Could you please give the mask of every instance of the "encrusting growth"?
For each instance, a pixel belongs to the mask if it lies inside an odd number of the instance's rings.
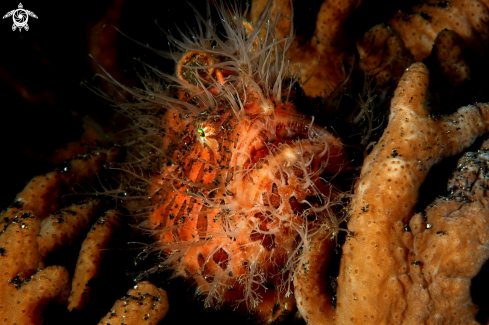
[[[57,169],[44,175],[34,177],[17,196],[13,204],[0,214],[0,325],[25,324],[33,325],[45,323],[44,312],[48,305],[54,301],[58,307],[65,306],[70,310],[84,308],[87,304],[94,280],[97,280],[102,260],[107,251],[102,249],[109,248],[116,232],[121,233],[121,216],[111,209],[96,222],[83,242],[73,279],[70,279],[70,273],[65,267],[58,265],[50,265],[52,254],[80,241],[83,234],[91,226],[92,220],[99,216],[104,204],[98,199],[86,199],[77,204],[73,204],[54,211],[65,204],[60,196],[68,189],[72,191],[76,183],[91,182],[108,167],[113,165],[115,160],[121,153],[120,148],[114,147],[110,149],[100,149],[91,153],[78,156]],[[166,315],[168,308],[166,293],[148,283],[141,283],[136,291],[134,288],[124,300],[129,305],[126,309],[123,302],[116,303],[112,311],[105,319],[112,319],[108,323],[116,320],[127,325],[156,324]]]
[[[357,48],[359,55],[361,69],[365,69],[368,74],[374,77],[375,81],[382,89],[386,90],[397,83],[403,72],[411,63],[423,61],[431,55],[434,49],[436,52],[435,59],[438,63],[440,71],[448,80],[451,86],[456,87],[464,84],[469,81],[480,62],[470,57],[474,54],[483,60],[489,48],[489,2],[484,0],[465,0],[443,1],[429,0],[420,2],[407,13],[399,11],[390,19],[384,23],[374,26],[357,41]]]
[[[147,281],[143,281],[136,284],[133,288],[129,290],[125,296],[118,300],[104,318],[97,324],[100,325],[121,324],[130,325],[157,325],[166,315],[169,309],[169,304],[166,292],[162,289],[158,288]]]
[[[354,10],[362,3],[358,0],[324,0],[317,14],[314,35],[309,39],[303,39],[295,37],[287,54],[292,70],[300,72],[300,82],[306,95],[313,97],[329,96],[348,79],[348,74],[345,70],[342,61],[345,59],[350,42],[346,36],[345,23]],[[293,29],[293,19],[294,15],[291,0],[274,0],[271,7],[272,19],[277,26],[274,32],[279,39],[287,36]],[[267,0],[252,0],[251,21],[257,21],[266,7]],[[296,2],[297,6],[305,6],[310,8],[310,4],[300,4]]]
[[[11,218],[4,218],[0,225],[0,324],[41,324],[43,311],[49,302],[61,293],[69,289],[70,280],[68,271],[62,266],[51,266],[37,272],[38,263],[40,256],[36,239],[40,226],[40,220],[32,215],[32,211],[21,211]]]
[[[465,40],[468,46],[482,57],[487,50],[489,43],[489,27],[487,23],[489,20],[489,2],[486,0],[455,0],[451,1],[424,1],[414,7],[411,14],[399,12],[387,22],[399,33],[407,47],[413,55],[416,61],[420,61],[426,58],[431,52],[435,40],[438,34],[444,29],[453,31]]]
[[[476,138],[489,130],[489,105],[479,104],[462,107],[450,116],[435,116],[428,113],[425,100],[429,79],[426,67],[421,63],[415,63],[406,71],[400,81],[391,104],[389,123],[382,137],[366,160],[355,186],[353,199],[349,207],[350,218],[347,228],[354,234],[348,237],[343,247],[337,291],[337,306],[335,311],[331,306],[316,305],[324,300],[312,299],[305,286],[323,285],[324,279],[311,272],[312,276],[300,273],[295,282],[299,308],[309,324],[405,323],[424,323],[436,317],[436,322],[465,323],[474,323],[476,310],[471,302],[468,283],[477,273],[487,257],[488,238],[487,213],[483,207],[486,203],[479,191],[485,187],[469,185],[470,190],[456,184],[458,180],[469,183],[485,184],[485,176],[475,182],[463,166],[450,182],[453,194],[445,199],[437,199],[432,207],[427,209],[425,218],[422,214],[413,215],[420,187],[432,166],[447,157],[459,153],[473,143]],[[325,263],[318,249],[304,255],[304,260],[316,261],[315,268]],[[321,245],[321,239],[319,235],[311,241],[311,246]],[[480,198],[474,201],[462,199],[468,195]],[[470,236],[461,232],[470,233],[479,240],[464,240]]]
[[[115,236],[116,231],[121,231],[120,226],[121,220],[119,220],[118,211],[112,208],[99,218],[89,231],[87,237],[83,242],[78,259],[72,280],[72,287],[70,295],[68,299],[68,310],[81,309],[88,303],[91,291],[93,291],[89,283],[97,278],[103,260],[106,253],[106,249],[110,247],[111,242]]]

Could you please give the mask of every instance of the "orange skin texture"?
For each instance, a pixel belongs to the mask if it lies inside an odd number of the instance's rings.
[[[166,132],[175,136],[176,142],[167,146],[173,154],[162,165],[161,172],[152,176],[150,192],[154,209],[150,217],[149,226],[156,232],[155,236],[163,251],[168,254],[166,263],[176,270],[176,274],[197,283],[198,292],[207,293],[213,283],[230,288],[218,293],[223,302],[233,304],[243,299],[249,289],[240,279],[259,271],[266,279],[267,283],[272,283],[277,287],[282,284],[282,277],[278,276],[287,263],[288,255],[296,249],[295,238],[298,234],[294,225],[306,225],[301,212],[310,207],[300,202],[313,196],[312,184],[324,195],[330,195],[332,190],[315,176],[310,177],[313,183],[303,188],[299,180],[303,173],[291,165],[297,159],[295,151],[303,151],[307,160],[311,159],[310,171],[319,171],[322,163],[327,163],[326,170],[333,175],[346,163],[346,155],[338,139],[325,130],[314,125],[303,116],[297,113],[293,104],[287,103],[274,108],[272,115],[261,114],[255,101],[246,106],[248,116],[239,121],[231,110],[222,107],[207,112],[203,122],[184,121],[172,112],[166,114],[162,119]],[[263,296],[263,301],[255,309],[258,319],[270,321],[280,317],[284,310],[290,311],[295,304],[293,295],[278,294],[276,289],[265,289],[253,284],[251,289]],[[318,140],[305,140],[308,130],[319,133]],[[204,144],[199,137],[196,124],[202,126],[206,134]],[[280,182],[280,169],[282,174],[289,173],[288,181]],[[281,305],[280,312],[271,313],[276,302]],[[317,226],[314,221],[308,224],[313,231]],[[282,222],[271,210],[284,217]],[[326,145],[328,151],[321,154]],[[295,138],[303,139],[299,144]]]
[[[308,324],[393,324],[426,322],[435,323],[443,319],[448,322],[474,322],[475,312],[468,293],[468,282],[479,270],[484,260],[484,254],[470,254],[473,245],[454,240],[429,252],[436,233],[424,228],[419,216],[413,218],[420,187],[431,167],[443,159],[463,151],[478,137],[489,130],[489,104],[479,104],[463,107],[451,115],[439,117],[430,116],[426,108],[425,97],[429,80],[428,71],[422,63],[414,63],[404,74],[400,81],[391,104],[389,123],[380,140],[363,164],[360,177],[355,185],[353,199],[349,206],[350,218],[347,228],[354,234],[346,239],[343,249],[338,280],[336,311],[316,304],[321,299],[309,299],[307,304],[298,299],[298,305]],[[326,263],[321,257],[321,249],[304,255],[303,261],[318,261],[316,268]],[[306,273],[302,278],[301,282],[320,286],[324,280]],[[321,244],[322,240],[319,236],[312,241],[312,246]],[[487,235],[481,235],[483,247],[487,247]],[[456,229],[461,224],[453,223],[447,231]],[[296,290],[301,291],[300,283],[296,280]],[[404,231],[407,223],[412,231]],[[439,264],[444,259],[452,262]],[[451,258],[456,251],[457,259]],[[476,218],[469,222],[478,223]],[[302,299],[313,297],[306,295]],[[324,312],[317,312],[320,307]]]

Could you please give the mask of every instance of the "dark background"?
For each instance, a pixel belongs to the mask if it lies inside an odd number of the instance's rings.
[[[82,121],[84,117],[110,131],[110,120],[115,111],[80,83],[86,81],[98,86],[100,79],[93,79],[97,69],[88,55],[92,51],[95,59],[126,84],[138,84],[132,69],[137,64],[132,58],[137,56],[145,60],[150,55],[152,63],[162,69],[172,69],[172,63],[165,60],[154,61],[155,55],[116,33],[111,27],[101,28],[96,24],[105,18],[109,10],[116,18],[109,21],[133,38],[159,48],[166,46],[166,38],[155,23],[156,19],[163,29],[174,28],[176,21],[195,21],[193,13],[185,1],[173,1],[171,11],[166,1],[151,2],[147,1],[91,1],[77,2],[55,1],[23,1],[24,8],[35,13],[39,18],[28,17],[29,31],[12,31],[12,17],[0,20],[0,121],[1,166],[3,171],[0,175],[1,188],[0,207],[6,207],[33,176],[52,170],[51,158],[57,149],[69,142],[78,140],[83,132]],[[0,16],[18,7],[17,1],[0,1]],[[118,16],[117,2],[124,4]],[[98,43],[101,47],[98,51],[94,48]]]
[[[134,70],[141,66],[132,58],[136,57],[171,74],[174,63],[161,58],[117,33],[113,33],[111,27],[101,28],[101,21],[111,22],[130,37],[154,47],[164,49],[167,45],[166,36],[161,32],[155,22],[163,29],[177,35],[176,24],[184,30],[195,24],[195,16],[186,1],[175,0],[153,1],[90,1],[81,2],[53,1],[22,1],[24,8],[35,13],[39,19],[29,17],[29,31],[12,31],[12,18],[0,19],[0,185],[0,209],[7,207],[17,194],[33,176],[48,172],[54,168],[53,161],[57,149],[79,139],[83,132],[83,121],[88,121],[106,132],[112,132],[114,109],[79,83],[86,81],[95,86],[100,85],[100,79],[93,77],[99,70],[87,54],[91,54],[119,80],[128,85],[138,85]],[[177,279],[168,287],[160,277],[154,281],[169,291],[172,302],[167,320],[169,324],[193,319],[205,323],[221,324],[229,323],[229,317],[233,318],[233,323],[246,323],[247,320],[212,311],[204,311],[199,303],[184,303],[192,300],[194,289]],[[398,9],[408,10],[415,1],[403,1],[400,5],[384,0],[370,0],[363,3],[346,26],[348,32],[353,38],[364,33],[375,24],[385,21]],[[108,307],[92,308],[95,316],[77,315],[80,324],[95,323],[100,314],[104,314],[116,299],[124,293],[131,284],[133,274],[126,275],[124,270],[120,270],[108,288],[98,299],[96,303],[107,301]],[[314,30],[315,15],[322,1],[314,0],[296,9],[295,16],[297,33],[307,38],[311,37]],[[123,258],[129,262],[118,263],[120,268],[127,268],[132,272],[138,272],[132,265],[133,252],[123,251],[111,258],[114,262]],[[429,174],[433,182],[443,187],[449,174],[457,162],[452,159],[445,168],[447,172],[440,174]],[[19,0],[0,1],[0,16],[18,7]],[[75,318],[65,315],[54,315],[44,323],[48,325],[54,324],[56,318],[75,324]],[[201,13],[205,11],[205,1],[193,0]],[[429,195],[423,200],[428,204],[438,192],[428,189]],[[482,293],[487,286],[479,277],[477,285]],[[109,279],[112,274],[108,273],[104,276]]]

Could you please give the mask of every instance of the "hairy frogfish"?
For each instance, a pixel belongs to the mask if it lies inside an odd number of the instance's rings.
[[[156,51],[163,56],[176,62],[175,75],[169,75],[145,64],[147,74],[141,78],[144,87],[136,89],[117,84],[135,97],[136,101],[119,104],[121,113],[131,117],[132,123],[125,138],[129,157],[125,168],[131,179],[126,190],[133,199],[126,206],[144,219],[141,225],[152,235],[153,243],[144,251],[158,254],[161,261],[152,270],[169,270],[195,284],[197,293],[205,299],[205,305],[211,307],[229,306],[251,312],[259,320],[274,320],[295,307],[292,280],[303,250],[307,249],[311,237],[320,231],[329,230],[332,236],[338,231],[341,218],[336,216],[332,208],[338,201],[338,194],[332,182],[348,161],[347,156],[340,139],[324,128],[315,124],[314,119],[300,113],[295,100],[300,92],[299,77],[288,66],[286,53],[294,35],[279,39],[274,36],[276,17],[270,17],[270,3],[255,26],[245,20],[242,10],[217,4],[218,25],[211,19],[210,8],[206,18],[197,12],[197,27],[179,38],[169,35],[172,51]]]

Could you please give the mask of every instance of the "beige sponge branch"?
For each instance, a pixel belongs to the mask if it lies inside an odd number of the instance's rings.
[[[168,311],[169,307],[167,293],[163,290],[146,281],[137,283],[133,288],[129,290],[127,294],[116,302],[111,310],[98,324],[101,325],[119,324],[134,325],[156,325],[164,318]]]
[[[419,189],[432,166],[445,158],[461,152],[473,143],[477,137],[488,131],[489,123],[489,104],[477,104],[463,107],[451,115],[445,116],[430,115],[426,102],[426,94],[429,82],[428,70],[421,62],[410,66],[403,75],[392,100],[389,122],[379,142],[365,161],[354,189],[354,196],[349,207],[350,219],[347,227],[351,233],[343,246],[337,289],[337,306],[333,313],[334,317],[327,317],[330,313],[313,313],[312,309],[325,308],[312,302],[302,311],[309,324],[347,324],[366,323],[377,324],[418,323],[441,311],[436,308],[436,303],[429,293],[430,280],[420,281],[419,273],[430,268],[431,261],[413,257],[423,251],[412,244],[422,240],[415,235],[426,230],[430,235],[432,224],[410,223],[419,194]],[[458,313],[457,319],[464,322],[475,319],[474,308],[464,308],[455,303],[449,307]],[[318,260],[323,252],[311,250],[305,253],[303,260]],[[307,282],[320,284],[324,279],[310,275]],[[458,284],[459,288],[468,288],[467,282],[474,273]],[[481,257],[475,257],[474,269],[480,268]],[[320,245],[322,238],[316,238],[310,245]],[[456,294],[455,284],[450,282],[453,293]],[[299,293],[302,289],[298,284],[296,289]],[[442,253],[449,254],[448,248]]]

